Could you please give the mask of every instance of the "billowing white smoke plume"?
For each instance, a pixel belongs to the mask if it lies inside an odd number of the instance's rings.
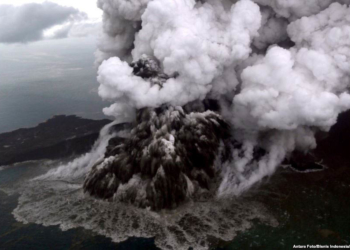
[[[170,103],[176,105],[183,105],[191,101],[204,98],[208,93],[213,91],[222,94],[228,90],[232,91],[236,86],[237,82],[226,82],[222,78],[225,68],[247,58],[251,51],[250,44],[253,36],[257,35],[261,17],[258,6],[250,1],[241,1],[227,10],[220,1],[210,1],[213,3],[200,5],[194,1],[183,1],[164,0],[160,1],[152,1],[148,4],[146,9],[140,7],[136,9],[121,7],[114,11],[126,20],[121,23],[109,16],[111,9],[102,5],[107,17],[105,19],[106,35],[110,33],[110,28],[115,28],[128,20],[135,20],[135,23],[127,23],[132,28],[124,33],[113,38],[108,36],[107,43],[113,40],[114,46],[123,47],[115,51],[117,56],[122,56],[121,58],[113,57],[103,62],[99,70],[99,79],[101,83],[99,94],[105,98],[125,99],[122,101],[137,108],[148,107],[157,107],[164,103]],[[132,75],[132,69],[125,60],[124,53],[133,46],[132,52],[132,61],[139,59],[143,55],[156,58],[161,64],[163,72],[169,75],[178,74],[178,78],[170,78],[161,88],[157,85],[153,85],[139,77]],[[135,34],[141,10],[145,10],[142,17],[142,29]],[[107,50],[112,44],[101,43],[101,50]],[[118,3],[123,6],[128,3]]]
[[[232,149],[232,161],[222,166],[222,181],[219,189],[219,195],[238,194],[266,176],[272,174],[280,163],[294,150],[307,150],[316,146],[314,135],[317,130],[328,131],[336,122],[338,114],[350,108],[349,82],[350,56],[350,12],[348,0],[312,0],[308,1],[300,0],[287,1],[283,0],[198,0],[99,0],[98,5],[104,12],[103,32],[96,55],[100,96],[115,102],[111,107],[105,109],[105,114],[132,119],[133,110],[144,108],[155,108],[164,105],[182,106],[192,102],[208,98],[217,100],[221,106],[221,115],[232,127],[233,138],[240,143],[240,147]],[[131,63],[143,58],[150,58],[159,64],[159,70],[167,76],[159,85],[135,74]],[[256,158],[256,148],[266,152]]]
[[[264,6],[268,6],[272,8],[277,14],[290,20],[290,21],[307,16],[314,15],[327,8],[331,3],[338,2],[344,4],[349,4],[349,0],[310,0],[306,1],[302,0],[295,0],[291,1],[285,0],[254,0],[255,2]]]

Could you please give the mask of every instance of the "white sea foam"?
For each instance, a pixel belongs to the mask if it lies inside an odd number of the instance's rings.
[[[79,227],[91,230],[95,233],[109,237],[115,242],[120,242],[132,237],[155,238],[155,244],[162,249],[181,249],[186,250],[190,247],[197,249],[208,249],[210,245],[210,237],[227,241],[232,240],[238,232],[251,228],[254,219],[272,226],[277,226],[277,222],[261,204],[240,198],[235,200],[223,201],[192,202],[171,211],[162,211],[158,213],[128,205],[115,202],[108,202],[94,199],[84,195],[80,183],[68,183],[61,179],[57,181],[50,178],[50,180],[38,180],[29,182],[21,195],[17,208],[12,212],[17,220],[24,223],[35,223],[47,226],[57,225],[63,230]]]
[[[191,246],[195,249],[208,249],[212,237],[226,241],[232,240],[238,232],[249,229],[253,224],[254,219],[275,227],[278,223],[260,203],[241,198],[232,200],[221,201],[213,199],[205,202],[189,202],[174,210],[165,210],[158,212],[153,212],[146,209],[140,209],[133,206],[116,202],[109,202],[94,199],[84,194],[82,187],[84,176],[93,163],[92,159],[98,159],[103,156],[106,142],[113,135],[109,132],[110,124],[102,130],[100,138],[91,152],[65,165],[58,166],[45,174],[29,180],[21,180],[21,185],[16,190],[20,192],[20,196],[17,208],[12,212],[17,221],[25,223],[35,223],[47,226],[57,225],[64,231],[72,228],[81,227],[111,238],[115,242],[120,242],[132,237],[155,238],[156,245],[162,249],[187,249]]]

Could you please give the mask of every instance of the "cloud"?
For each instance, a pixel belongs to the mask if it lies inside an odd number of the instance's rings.
[[[95,23],[83,22],[78,23],[74,22],[72,22],[62,26],[61,28],[57,30],[50,36],[47,38],[58,39],[73,37],[81,37],[96,36],[100,33],[101,27],[101,22],[93,22]]]
[[[57,4],[49,2],[45,2],[41,4],[32,3],[19,6],[5,5],[0,5],[0,43],[23,43],[37,41],[44,38],[44,31],[57,25],[61,25],[67,23],[73,24],[76,21],[82,20],[87,18],[86,14],[74,8],[70,7],[61,6]],[[64,32],[61,32],[60,36],[64,37]]]

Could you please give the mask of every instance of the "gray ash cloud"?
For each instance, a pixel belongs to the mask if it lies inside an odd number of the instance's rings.
[[[42,40],[44,37],[44,31],[54,26],[81,20],[87,18],[86,14],[81,12],[75,8],[63,6],[50,2],[45,2],[41,4],[30,3],[19,6],[5,5],[0,5],[0,43],[24,43]],[[66,37],[67,34],[62,33],[62,32],[56,35],[60,37]]]

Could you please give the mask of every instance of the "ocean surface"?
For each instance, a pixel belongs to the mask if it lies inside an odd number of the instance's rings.
[[[232,241],[213,240],[211,249],[219,250],[242,249],[292,249],[293,245],[319,244],[324,245],[334,244],[341,245],[350,245],[350,216],[347,209],[350,202],[347,198],[349,185],[348,170],[332,176],[332,179],[328,179],[323,172],[304,174],[296,174],[285,168],[271,178],[268,183],[264,183],[250,192],[249,196],[242,198],[255,200],[264,205],[278,219],[278,226],[267,225],[256,220],[252,227],[232,236]],[[60,224],[47,226],[35,223],[24,224],[17,221],[13,215],[22,191],[16,188],[33,177],[44,173],[61,162],[47,161],[33,161],[0,168],[0,249],[12,250],[27,249],[118,249],[127,250],[147,249],[151,250],[157,249],[153,238],[143,238],[132,236],[119,243],[114,243],[110,238],[98,233],[78,227],[63,231],[59,228]],[[121,225],[117,223],[112,226],[117,228]],[[38,199],[47,199],[39,196]],[[234,206],[231,211],[236,211]],[[101,209],[98,213],[103,213]]]
[[[73,229],[66,231],[60,230],[58,226],[45,227],[41,225],[33,224],[24,224],[16,221],[11,213],[17,205],[19,194],[15,193],[8,195],[0,190],[0,249],[13,250],[27,250],[31,249],[39,250],[50,249],[54,250],[71,249],[86,249],[90,250],[97,249],[102,249],[109,250],[116,249],[116,245],[108,238],[94,234],[87,230],[79,229]],[[0,186],[8,188],[13,184],[27,177],[33,176],[46,171],[44,162],[28,162],[5,168],[0,168]],[[122,250],[153,249],[157,249],[152,239],[132,238],[118,245],[118,249]]]
[[[94,64],[95,39],[91,38],[77,38],[54,41],[44,41],[28,44],[0,45],[0,133],[14,130],[19,128],[34,126],[48,119],[54,115],[63,114],[67,115],[74,114],[85,118],[98,119],[105,118],[102,112],[102,108],[108,106],[108,103],[102,101],[97,92],[98,84],[96,78],[97,73]]]

